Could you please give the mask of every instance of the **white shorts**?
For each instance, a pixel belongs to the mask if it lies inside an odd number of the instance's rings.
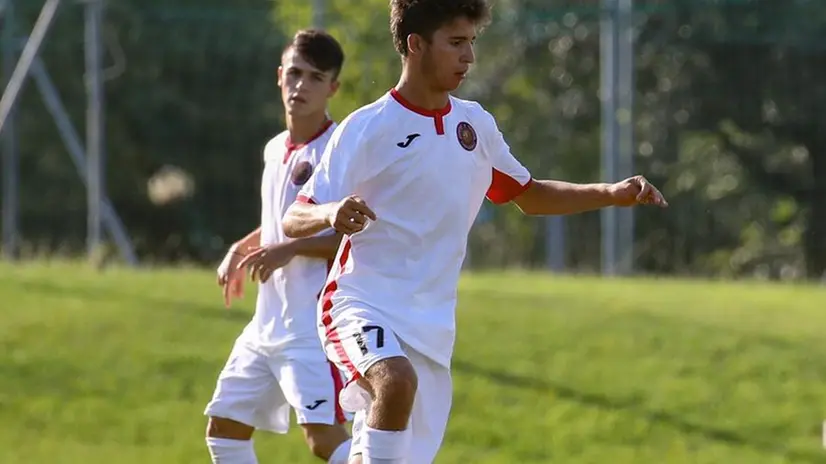
[[[325,360],[311,361],[288,359],[282,356],[267,356],[239,341],[235,343],[228,360],[219,376],[213,397],[205,409],[205,416],[226,418],[249,425],[257,429],[283,434],[288,432],[290,424],[290,408],[295,409],[298,424],[334,424],[346,422],[350,418],[341,408],[337,399],[343,386],[343,375],[333,364]]]
[[[447,425],[452,402],[452,380],[450,370],[419,353],[402,342],[374,312],[360,309],[344,309],[336,311],[335,317],[320,329],[328,358],[336,363],[340,369],[346,373],[348,380],[340,395],[341,406],[346,411],[355,412],[352,431],[351,456],[362,453],[361,444],[363,440],[361,433],[370,408],[370,395],[355,380],[363,376],[372,365],[383,359],[402,356],[408,358],[417,373],[418,386],[410,421],[411,439],[408,460],[411,464],[429,464],[433,462],[441,445]]]

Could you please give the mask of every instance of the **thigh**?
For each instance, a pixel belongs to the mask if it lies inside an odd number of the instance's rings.
[[[410,453],[408,457],[409,462],[419,464],[430,464],[435,460],[444,438],[452,405],[452,378],[450,370],[413,350],[402,343],[401,348],[416,371],[418,379],[418,386],[409,426],[411,432]],[[363,431],[366,419],[369,415],[371,402],[368,397],[366,406],[355,413],[352,429],[351,457],[362,453]]]
[[[396,357],[406,357],[396,336],[382,318],[370,310],[358,308],[344,308],[336,311],[335,317],[327,324],[321,327],[321,336],[326,355],[347,377],[344,396],[348,396],[347,391],[354,385],[358,385],[354,381],[362,377],[372,365],[384,359]],[[347,409],[346,401],[342,401],[346,409],[355,412],[363,406],[352,409]]]
[[[268,357],[251,349],[240,343],[236,343],[224,367],[219,375],[213,396],[205,410],[207,416],[227,418],[260,429],[281,433],[285,433],[289,423],[289,407],[275,377],[270,369]]]
[[[426,464],[433,462],[441,446],[448,422],[452,403],[452,379],[450,370],[438,364],[406,346],[402,346],[417,373],[418,387],[410,421],[410,428],[412,429],[410,462]]]
[[[274,362],[271,367],[277,378],[281,389],[287,401],[296,412],[297,422],[301,424],[325,424],[329,425],[345,423],[349,418],[341,408],[338,398],[344,384],[343,375],[335,365],[321,356],[319,360],[306,360],[288,359]]]

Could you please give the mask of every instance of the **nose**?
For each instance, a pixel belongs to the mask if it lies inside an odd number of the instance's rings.
[[[473,44],[467,43],[463,50],[461,58],[462,62],[466,64],[471,64],[475,62],[475,54]]]

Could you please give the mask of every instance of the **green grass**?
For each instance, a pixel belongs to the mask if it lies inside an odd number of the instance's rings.
[[[467,275],[461,285],[453,415],[438,463],[532,463],[727,464],[826,463],[820,436],[826,403],[826,290],[812,287],[649,280],[606,280],[522,274]],[[0,463],[120,463],[208,463],[203,440],[203,408],[234,338],[249,318],[255,289],[238,308],[223,310],[212,272],[189,270],[130,271],[112,270],[97,274],[81,266],[40,264],[15,267],[0,265]],[[286,437],[260,434],[256,442],[262,463],[312,463],[296,430]]]

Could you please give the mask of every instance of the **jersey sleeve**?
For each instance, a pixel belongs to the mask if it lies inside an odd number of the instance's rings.
[[[497,124],[494,117],[480,106],[479,109],[483,114],[486,120],[485,129],[482,139],[486,153],[492,165],[492,179],[486,195],[489,200],[496,204],[508,203],[530,187],[532,180],[530,172],[514,157]]]
[[[297,197],[298,202],[317,204],[336,202],[354,193],[362,181],[367,144],[363,142],[358,124],[343,122],[334,131],[324,150],[317,167],[308,181],[302,188]]]

